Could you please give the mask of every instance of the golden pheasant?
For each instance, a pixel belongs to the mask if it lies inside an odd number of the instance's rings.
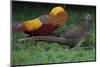
[[[61,7],[54,7],[48,15],[43,15],[34,19],[26,21],[22,23],[18,24],[15,26],[13,26],[13,30],[16,31],[24,32],[30,35],[31,36],[43,35],[47,35],[51,33],[60,26],[63,25],[68,18],[68,15],[66,11]]]
[[[73,48],[74,49],[75,49],[81,46],[81,45],[84,41],[88,40],[88,36],[89,37],[91,33],[91,29],[90,25],[92,21],[92,16],[89,14],[87,14],[83,16],[80,21],[80,24],[76,26],[76,25],[72,27],[72,29],[70,31],[60,32],[61,33],[60,36],[36,36],[27,38],[19,39],[19,41],[33,40],[36,41],[47,41],[56,42],[63,43],[68,45],[69,43],[69,46]]]

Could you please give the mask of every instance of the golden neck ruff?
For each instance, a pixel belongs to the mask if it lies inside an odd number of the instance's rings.
[[[56,15],[50,14],[47,16],[48,22],[49,23],[54,25],[55,26],[60,26],[64,24],[68,17],[67,18],[67,13],[65,11],[61,11],[63,12],[60,12],[57,14]]]

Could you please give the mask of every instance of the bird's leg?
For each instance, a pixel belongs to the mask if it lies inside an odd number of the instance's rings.
[[[72,49],[76,49],[79,48],[84,41],[88,41],[91,33],[91,31],[87,32],[86,32],[82,38],[81,36],[80,40],[79,38],[77,42],[76,40],[75,48],[74,46]]]
[[[87,40],[89,40],[89,39],[91,32],[90,30],[89,32],[87,32],[84,36],[84,37],[79,40],[74,48],[77,48],[81,46],[79,45],[83,44],[81,43]]]
[[[27,39],[29,37],[33,37],[34,35],[34,33],[30,33],[29,35],[28,33]]]
[[[85,40],[85,36],[83,37],[76,42],[75,47],[71,48],[73,49],[76,49],[80,47],[81,45]]]
[[[26,38],[31,37],[33,36],[31,34],[26,37]]]
[[[92,32],[91,30],[88,32],[87,33],[85,36],[85,40],[88,41],[89,41],[90,36]]]

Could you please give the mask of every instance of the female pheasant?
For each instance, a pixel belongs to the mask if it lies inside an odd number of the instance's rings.
[[[64,24],[68,17],[67,12],[61,7],[54,7],[48,15],[43,15],[34,19],[26,21],[20,24],[16,24],[18,25],[13,26],[13,30],[16,31],[24,32],[30,35],[31,36],[37,36],[42,35],[40,36],[44,35],[48,35],[53,32],[53,31],[59,27]]]

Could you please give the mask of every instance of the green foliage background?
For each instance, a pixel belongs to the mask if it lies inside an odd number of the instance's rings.
[[[88,61],[95,61],[96,59],[96,54],[95,56],[96,52],[95,50],[96,42],[96,7],[94,6],[86,6],[68,5],[54,4],[44,3],[46,4],[38,3],[34,3],[30,2],[32,3],[24,2],[15,2],[15,0],[12,4],[12,23],[18,22],[20,23],[27,20],[33,19],[39,16],[44,14],[48,14],[53,7],[57,6],[61,6],[67,11],[69,16],[68,21],[66,21],[66,24],[61,27],[58,29],[57,29],[58,31],[62,31],[66,29],[69,30],[70,30],[74,25],[79,23],[81,16],[82,15],[86,13],[88,13],[92,15],[93,19],[91,25],[92,34],[91,35],[89,41],[86,42],[81,45],[85,46],[83,45],[88,46],[94,46],[94,49],[90,49],[82,50],[84,49],[71,50],[66,47],[68,46],[64,46],[63,44],[61,44],[54,42],[39,41],[35,41],[19,42],[17,41],[18,39],[26,37],[27,35],[23,33],[19,32],[13,32],[12,30],[12,46],[11,44],[12,50],[11,48],[12,52],[12,58],[11,56],[12,64],[14,65],[19,64],[17,65],[21,64],[19,65],[28,64],[41,64],[54,63],[71,62]]]

